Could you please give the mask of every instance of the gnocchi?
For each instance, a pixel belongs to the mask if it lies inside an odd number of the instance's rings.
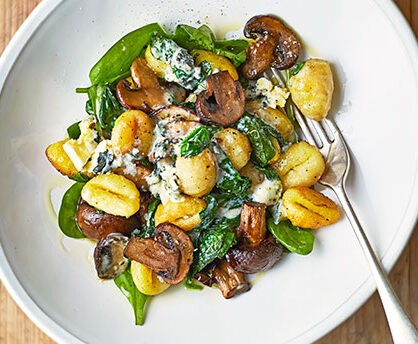
[[[210,51],[206,50],[193,50],[192,55],[195,59],[195,63],[198,67],[203,61],[208,61],[211,66],[213,71],[219,70],[224,71],[228,71],[228,72],[234,80],[238,80],[239,78],[236,68],[233,65],[228,59],[220,55],[218,55]]]
[[[291,141],[294,139],[295,135],[294,128],[292,123],[285,113],[281,110],[263,106],[262,101],[254,100],[246,103],[246,109],[247,111],[254,114],[261,119],[275,128],[282,136],[284,140]]]
[[[142,264],[133,260],[131,262],[131,273],[133,281],[135,285],[141,293],[152,296],[157,295],[163,292],[171,286],[167,283],[159,279],[154,271]]]
[[[177,202],[169,201],[164,204],[160,204],[157,209],[155,215],[155,226],[165,222],[169,222],[176,225],[186,231],[190,230],[197,226],[201,221],[199,214],[206,206],[206,202],[202,199],[196,197],[184,196],[182,201]]]
[[[251,156],[252,148],[249,140],[246,135],[235,129],[231,128],[227,128],[222,130],[215,135],[215,139],[232,163],[233,167],[238,170],[241,170],[249,161]]]
[[[279,162],[274,165],[278,172],[284,188],[285,189],[296,186],[311,186],[317,182],[325,170],[325,162],[321,154],[317,148],[304,141],[301,141],[290,146],[286,152],[282,156]]]
[[[142,156],[146,156],[151,149],[153,138],[153,131],[154,127],[151,120],[147,114],[139,110],[128,110],[122,114],[115,122],[114,129],[113,127],[111,141],[114,151],[120,154],[126,154],[136,148]]]
[[[123,216],[128,218],[136,213],[140,207],[140,194],[134,183],[123,176],[111,173],[99,175],[91,179],[85,184],[81,192],[81,197],[90,205],[100,210],[112,215]]]
[[[216,160],[213,153],[208,149],[204,149],[199,155],[192,157],[178,157],[175,163],[176,173],[180,181],[180,187],[183,193],[187,195],[198,197],[204,196],[212,190],[216,183],[217,170],[216,165]]]
[[[65,139],[52,144],[47,147],[45,153],[47,157],[50,162],[54,167],[56,169],[62,174],[69,177],[73,177],[78,173],[77,169],[63,148],[63,145],[70,139]]]
[[[289,83],[289,88],[291,95],[293,101],[300,110],[305,116],[318,121],[326,117],[330,109],[334,87],[332,72],[328,62],[320,59],[311,59],[306,61],[301,70],[296,75],[291,77]]]
[[[293,225],[302,227],[315,229],[324,226],[332,224],[339,220],[340,216],[339,210],[336,204],[329,198],[317,191],[306,187],[292,187],[285,191],[282,197],[282,210],[285,216],[290,220]]]

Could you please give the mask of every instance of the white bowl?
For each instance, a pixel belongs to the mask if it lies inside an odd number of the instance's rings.
[[[228,31],[241,30],[247,19],[258,14],[272,13],[281,16],[302,38],[309,55],[331,60],[338,85],[332,111],[352,151],[354,166],[348,185],[348,193],[361,220],[386,268],[391,268],[410,236],[418,212],[417,153],[418,103],[418,52],[414,36],[393,3],[387,0],[349,1],[258,0],[253,2],[216,0],[179,2],[174,0],[146,1],[44,0],[21,28],[1,58],[0,69],[0,164],[1,168],[0,189],[0,277],[13,297],[34,322],[55,340],[66,343],[173,342],[225,343],[230,342],[294,343],[314,341],[352,314],[372,293],[374,286],[365,260],[346,219],[331,227],[317,230],[315,251],[308,256],[289,255],[257,280],[251,291],[235,299],[225,301],[217,290],[208,288],[202,292],[187,291],[179,287],[153,299],[148,308],[145,326],[134,327],[131,307],[111,281],[104,283],[97,279],[91,260],[92,243],[64,238],[58,228],[51,202],[56,204],[69,182],[51,167],[44,156],[46,145],[62,138],[67,126],[83,116],[85,97],[74,92],[77,86],[88,86],[88,70],[108,48],[124,34],[147,23],[157,21],[170,29],[178,23],[200,24],[208,23],[220,37]]]

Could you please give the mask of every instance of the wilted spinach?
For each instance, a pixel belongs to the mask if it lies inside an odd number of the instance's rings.
[[[151,37],[156,33],[162,35],[166,35],[165,30],[157,23],[153,23],[142,27],[129,33],[116,42],[92,68],[89,74],[90,80],[92,85],[103,85],[109,83],[111,83],[129,75],[129,69],[134,59],[139,56],[143,55],[145,48],[149,43]]]
[[[76,175],[70,178],[71,179],[77,182],[85,183],[86,182],[90,179],[88,176],[84,175],[80,172],[79,171]]]
[[[92,86],[88,88],[88,93],[89,99],[91,103],[91,110],[95,117],[98,125],[96,128],[103,137],[103,130],[109,137],[114,125],[116,120],[122,113],[125,109],[121,106],[114,94],[114,91],[109,84],[104,85]]]
[[[131,304],[133,308],[135,317],[135,325],[143,325],[145,320],[145,304],[149,297],[138,290],[133,281],[132,277],[129,266],[124,272],[114,279],[115,284],[121,291]]]
[[[200,126],[195,129],[189,134],[184,138],[180,145],[180,155],[184,157],[192,157],[197,155],[201,153],[204,149],[208,148],[215,133],[221,129],[215,126]]]
[[[230,247],[236,243],[235,235],[231,229],[236,224],[236,220],[231,221],[230,219],[221,219],[207,230],[201,232],[196,250],[194,260],[189,273],[188,280],[191,281],[196,273],[200,271],[210,263],[217,258],[222,258]]]
[[[275,224],[273,218],[268,218],[267,225],[269,230],[278,241],[290,251],[298,254],[305,255],[309,254],[313,249],[314,242],[315,238],[310,229],[305,229],[292,225],[290,221],[288,220],[281,221],[277,224]]]
[[[203,25],[198,28],[183,24],[177,26],[173,35],[172,34],[172,39],[181,46],[189,50],[198,49],[209,50],[219,55],[224,56],[231,60],[236,68],[246,60],[246,51],[248,47],[248,42],[242,39],[236,40],[216,40],[214,34],[208,26]]]
[[[66,236],[73,238],[85,238],[84,234],[80,231],[76,223],[76,219],[75,218],[77,210],[79,200],[81,196],[81,191],[85,183],[77,182],[70,187],[63,196],[61,204],[58,215],[58,223],[61,230]]]
[[[78,139],[81,134],[81,133],[79,125],[80,121],[74,123],[67,128],[67,133],[70,139]]]
[[[157,209],[158,205],[162,202],[157,198],[155,199],[149,203],[146,215],[145,216],[145,227],[140,230],[135,230],[132,234],[135,236],[143,238],[148,238],[153,236],[154,235],[155,227],[155,213]]]
[[[301,69],[302,69],[305,63],[306,62],[296,62],[296,63],[293,68],[292,68],[290,72],[292,76],[294,76],[298,74]]]
[[[265,175],[268,180],[276,180],[280,179],[277,171],[273,169],[270,165],[262,166],[264,167],[255,164],[254,166]]]
[[[214,148],[218,151],[218,164],[221,171],[220,177],[217,182],[216,186],[220,191],[234,195],[241,199],[246,196],[251,186],[251,181],[249,178],[241,176],[237,170],[233,167],[232,163],[226,155],[225,155],[218,145]]]
[[[249,139],[253,149],[252,155],[252,159],[257,165],[262,166],[266,166],[271,159],[276,155],[276,149],[272,142],[270,138],[271,133],[266,124],[256,117],[248,114],[245,114],[238,122],[236,126],[238,130],[244,133]]]

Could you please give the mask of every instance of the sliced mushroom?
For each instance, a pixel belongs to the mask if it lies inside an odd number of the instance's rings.
[[[76,214],[76,223],[84,235],[89,238],[95,240],[105,239],[110,233],[120,233],[128,236],[134,229],[139,228],[140,224],[139,220],[135,215],[128,218],[121,216],[112,215],[96,209],[84,201],[79,204]]]
[[[249,38],[257,39],[257,41],[250,46],[247,51],[247,59],[243,66],[242,71],[243,75],[249,79],[253,79],[257,78],[270,66],[281,70],[290,68],[294,65],[298,58],[300,53],[300,43],[294,33],[282,22],[276,17],[264,15],[252,17],[246,24],[244,30],[244,35]]]
[[[253,202],[244,202],[243,205],[240,218],[240,227],[242,231],[244,237],[250,244],[254,245],[258,245],[265,238],[267,229],[266,226],[266,205],[261,203]]]
[[[128,259],[124,257],[124,250],[129,240],[127,237],[119,233],[111,233],[106,238],[100,240],[97,245],[94,252],[94,258],[96,270],[99,278],[106,279],[112,279],[118,276],[125,271],[129,263]]]
[[[227,261],[221,260],[214,269],[212,273],[212,278],[218,286],[221,291],[224,298],[228,299],[247,291],[250,289],[249,283],[247,282],[243,273],[235,271]]]
[[[229,126],[233,124],[241,118],[244,112],[245,104],[245,97],[243,89],[239,81],[235,81],[227,71],[222,71],[208,76],[206,80],[207,86],[206,90],[198,94],[196,104],[196,110],[198,115],[204,122],[216,124],[222,126]]]
[[[154,239],[146,239],[134,237],[130,239],[128,244],[125,249],[125,256],[141,263],[156,272],[166,283],[173,284],[178,284],[186,277],[193,259],[193,245],[191,240],[187,234],[181,229],[173,224],[163,223],[156,227]]]
[[[255,273],[268,270],[279,260],[283,252],[283,246],[279,243],[271,236],[262,241],[259,245],[244,244],[229,250],[226,255],[226,259],[234,270],[244,273]]]
[[[128,109],[138,109],[148,113],[152,110],[169,104],[169,100],[167,99],[165,90],[159,85],[157,77],[143,58],[136,58],[132,64],[131,69],[131,75],[134,82],[134,86],[127,80],[120,80],[116,87],[116,94],[118,99],[122,106]]]

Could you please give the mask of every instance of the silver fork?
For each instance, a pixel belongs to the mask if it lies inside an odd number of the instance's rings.
[[[403,308],[390,283],[388,277],[358,220],[347,196],[345,189],[345,184],[350,168],[350,156],[346,144],[340,131],[334,122],[329,119],[324,119],[320,122],[308,119],[301,114],[298,109],[294,106],[295,113],[294,114],[302,132],[310,144],[315,145],[326,159],[326,168],[322,177],[320,178],[319,183],[332,189],[338,198],[355,233],[363,252],[366,257],[376,284],[379,295],[384,308],[394,343],[409,344],[418,344],[418,339],[417,330]]]
[[[345,184],[351,165],[349,152],[346,144],[340,131],[334,122],[329,119],[324,119],[319,122],[309,119],[302,115],[297,107],[293,105],[295,118],[299,125],[303,134],[308,142],[318,148],[326,160],[326,169],[318,182],[332,189],[338,198],[355,233],[364,254],[369,264],[382,303],[391,332],[394,343],[399,344],[418,344],[418,334],[416,328],[403,308],[390,283],[387,275],[375,251],[371,245],[352,207],[345,190]],[[264,75],[268,78],[272,78],[283,87],[287,87],[282,74],[276,70],[272,68]]]

